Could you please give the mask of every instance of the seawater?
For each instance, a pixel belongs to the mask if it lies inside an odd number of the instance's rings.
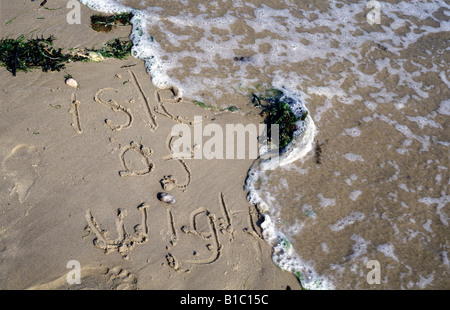
[[[132,35],[134,56],[144,60],[153,83],[158,87],[177,86],[182,96],[210,104],[226,105],[228,96],[247,92],[260,84],[281,89],[294,100],[293,108],[309,113],[291,146],[282,158],[282,166],[272,170],[262,170],[259,162],[250,168],[246,185],[250,202],[259,204],[265,212],[264,237],[274,248],[274,261],[281,267],[297,274],[306,289],[449,289],[449,179],[450,52],[450,6],[445,0],[413,1],[335,1],[305,0],[255,1],[229,0],[225,1],[157,0],[130,1],[126,0],[79,0],[93,9],[107,13],[134,12]],[[370,282],[371,270],[370,260],[379,262],[380,284]]]

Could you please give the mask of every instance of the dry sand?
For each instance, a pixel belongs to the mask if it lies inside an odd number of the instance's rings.
[[[278,268],[271,260],[272,249],[261,237],[254,207],[248,203],[243,185],[252,160],[186,160],[182,162],[169,158],[168,139],[171,128],[179,122],[161,112],[164,107],[173,116],[181,116],[188,121],[197,115],[203,117],[203,125],[213,122],[221,125],[259,123],[261,119],[256,112],[241,114],[202,109],[187,101],[172,104],[169,91],[160,91],[153,86],[142,61],[130,57],[125,60],[108,59],[99,63],[71,63],[64,71],[47,73],[37,70],[26,73],[19,72],[15,78],[4,68],[0,69],[1,91],[0,118],[0,289],[272,289],[301,288],[295,276]],[[66,21],[66,1],[48,1],[46,7],[60,9],[50,10],[39,8],[39,1],[1,1],[1,36],[14,38],[22,34],[32,37],[55,35],[56,45],[64,48],[97,46],[113,38],[129,36],[130,27],[122,27],[107,33],[97,33],[89,27],[89,18],[94,12],[83,6],[81,25],[69,25]],[[160,181],[169,174],[176,179],[175,187],[169,192],[178,200],[172,206],[157,200],[157,193],[163,190]],[[68,284],[66,278],[71,269],[66,266],[73,259],[81,264],[81,284]],[[79,82],[80,89],[69,88],[64,82],[67,72]],[[113,101],[120,105],[120,109],[112,109]]]

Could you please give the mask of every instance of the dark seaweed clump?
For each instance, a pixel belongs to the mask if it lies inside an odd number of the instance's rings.
[[[123,59],[127,57],[131,54],[132,42],[128,40],[114,39],[101,46],[100,49],[92,49],[77,53],[63,53],[61,48],[57,49],[53,47],[54,37],[27,39],[23,35],[15,39],[8,38],[0,40],[0,64],[15,76],[18,71],[28,72],[32,69],[41,68],[44,72],[53,71],[59,71],[64,70],[67,62],[85,61],[89,61],[87,54],[90,51],[97,52],[106,58],[114,58]]]
[[[44,39],[43,37],[34,39],[28,40],[23,36],[21,36],[16,39],[4,39],[0,41],[0,61],[2,66],[3,66],[15,76],[17,71],[24,71],[26,72],[33,68],[40,67],[44,72],[51,71],[59,71],[65,68],[65,63],[71,59],[75,60],[79,60],[78,58],[67,54],[63,54],[61,48],[57,49],[53,48],[54,36]]]
[[[113,58],[124,59],[128,57],[131,53],[131,51],[133,44],[130,40],[113,39],[96,51],[106,58]]]
[[[265,93],[260,95],[252,94],[252,103],[256,106],[262,109],[261,115],[264,117],[264,122],[267,126],[267,137],[270,142],[271,132],[272,132],[271,126],[276,123],[279,127],[279,150],[282,151],[292,140],[294,136],[294,133],[297,129],[297,121],[306,119],[307,113],[306,111],[300,118],[294,114],[291,108],[294,99],[285,96],[283,92],[273,88],[266,91]]]

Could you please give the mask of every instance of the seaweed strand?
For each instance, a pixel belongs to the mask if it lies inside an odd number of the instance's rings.
[[[132,42],[128,40],[114,39],[101,46],[99,50],[91,49],[73,50],[71,54],[67,53],[63,53],[61,48],[56,49],[53,46],[54,37],[27,39],[22,35],[15,39],[8,38],[0,40],[0,64],[14,75],[15,77],[18,71],[28,72],[30,69],[41,68],[43,72],[54,71],[60,71],[65,68],[66,63],[80,61],[90,60],[89,52],[95,52],[106,58],[114,58],[123,59],[127,57],[131,54]]]

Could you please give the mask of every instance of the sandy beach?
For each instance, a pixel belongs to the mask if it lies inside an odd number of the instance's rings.
[[[450,92],[449,61],[450,5],[444,0],[329,1],[315,0],[290,1],[126,0],[0,0],[0,28],[2,63],[0,70],[0,289],[34,289],[247,290],[401,290],[449,289],[449,138]],[[241,125],[239,135],[264,123],[280,125],[281,165],[254,160],[250,152],[261,146],[260,131],[250,139],[229,140],[227,125]],[[108,31],[98,31],[91,24],[91,17],[98,13],[120,16],[120,22]],[[66,66],[59,71],[21,70],[30,51],[44,69],[63,59]],[[99,50],[112,42],[118,43],[110,53],[101,60]],[[235,155],[245,149],[245,159],[229,156],[228,147],[234,147]],[[132,43],[131,55],[122,60],[123,46],[129,54],[131,45],[119,45],[124,39]]]
[[[170,156],[170,132],[175,124],[191,122],[195,116],[201,116],[203,124],[257,124],[262,121],[257,112],[234,113],[201,108],[186,100],[171,101],[172,91],[158,89],[153,85],[142,61],[131,56],[124,60],[108,59],[97,63],[91,62],[70,63],[60,72],[43,72],[38,69],[27,72],[18,72],[16,78],[4,68],[0,68],[1,92],[0,117],[0,289],[224,289],[269,290],[302,289],[297,277],[277,267],[272,260],[272,248],[261,236],[258,211],[247,200],[244,185],[248,169],[254,160],[178,160]],[[51,0],[42,8],[37,1],[1,1],[0,37],[5,38],[55,36],[55,46],[65,49],[97,46],[112,39],[129,35],[131,27],[119,27],[107,33],[91,30],[89,17],[95,12],[81,5],[81,24],[67,24],[67,1]],[[72,269],[71,261],[79,262],[81,269],[81,284],[69,284],[66,277]],[[177,201],[173,204],[166,204],[156,199],[159,192],[169,192]],[[79,89],[74,89],[64,83],[68,73],[79,83]]]

